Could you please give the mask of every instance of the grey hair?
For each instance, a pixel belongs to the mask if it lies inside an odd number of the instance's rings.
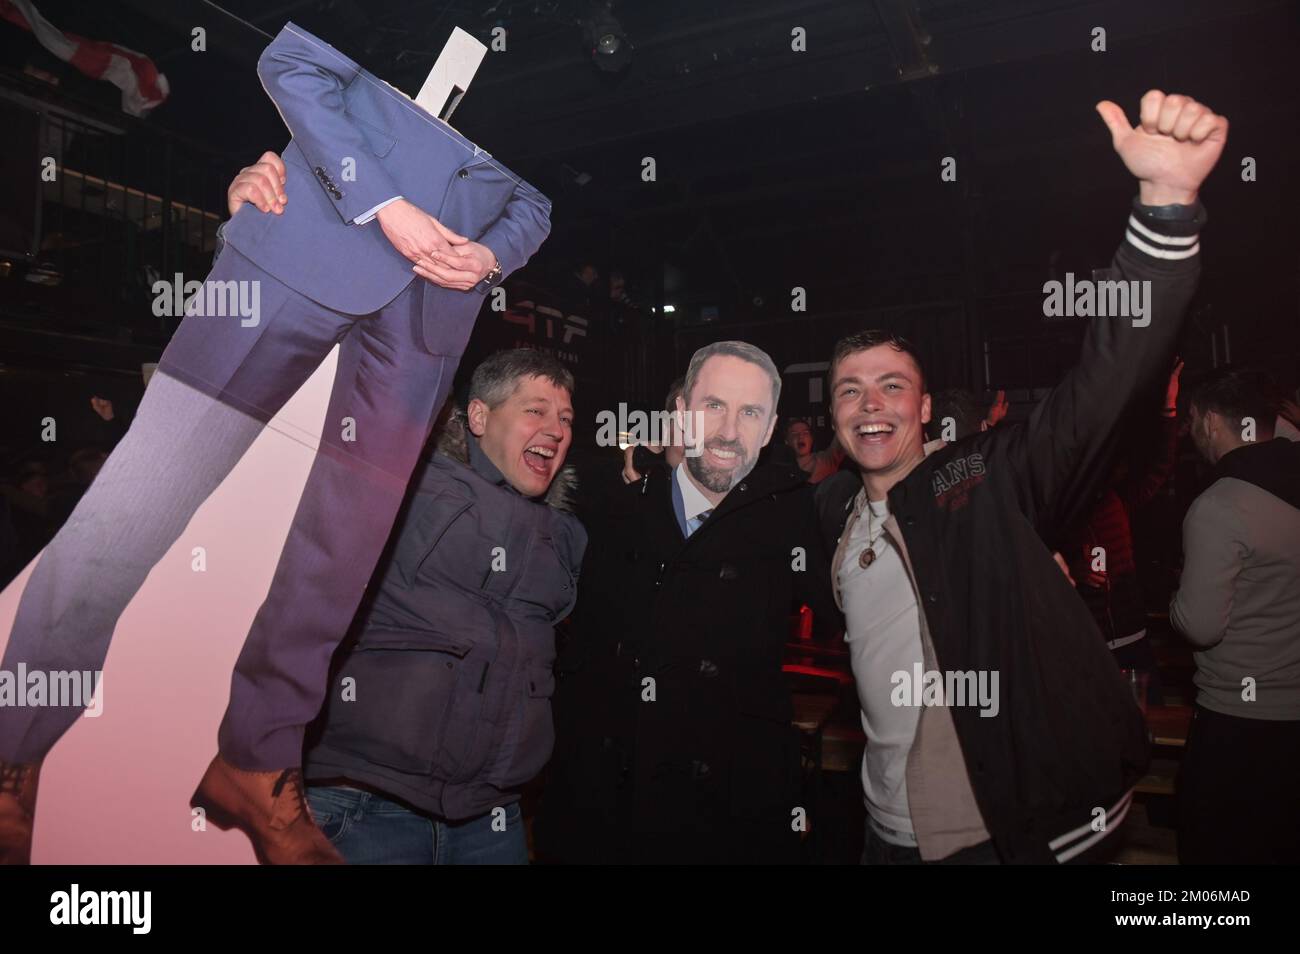
[[[472,374],[467,401],[480,400],[494,410],[517,391],[523,378],[540,377],[565,390],[572,396],[574,389],[573,374],[554,356],[533,348],[519,348],[494,353],[478,365]]]
[[[741,341],[720,341],[705,346],[697,350],[691,358],[685,378],[683,399],[688,405],[703,365],[708,359],[718,356],[732,356],[758,366],[768,374],[772,383],[772,414],[775,414],[781,390],[781,379],[778,369],[767,353],[752,344]]]

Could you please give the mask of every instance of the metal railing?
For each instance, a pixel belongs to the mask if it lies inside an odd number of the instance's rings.
[[[217,227],[225,216],[225,187],[239,163],[139,120],[124,116],[102,119],[68,106],[46,102],[11,87],[0,89],[0,113],[12,139],[4,145],[12,179],[0,209],[3,226],[0,253],[9,264],[0,276],[0,310],[7,321],[39,320],[115,332],[118,339],[134,333],[149,337],[168,334],[177,319],[153,315],[151,287],[155,280],[171,280],[176,272],[199,279],[209,270]]]

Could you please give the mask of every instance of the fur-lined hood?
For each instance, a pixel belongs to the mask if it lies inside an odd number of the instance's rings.
[[[436,437],[435,451],[463,465],[470,466],[466,418],[458,408],[442,424]],[[544,502],[554,509],[566,512],[573,512],[573,503],[578,487],[577,473],[573,466],[566,464],[554,478],[544,498]]]

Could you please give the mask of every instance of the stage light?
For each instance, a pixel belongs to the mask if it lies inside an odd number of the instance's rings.
[[[588,15],[582,22],[585,38],[591,52],[592,60],[599,69],[605,72],[622,72],[631,62],[632,45],[621,25],[611,12],[611,3],[591,3]]]

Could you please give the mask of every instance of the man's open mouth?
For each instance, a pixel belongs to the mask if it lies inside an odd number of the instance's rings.
[[[860,443],[871,444],[883,444],[891,438],[896,430],[895,425],[885,422],[865,422],[855,427],[855,437]]]
[[[523,456],[524,463],[533,472],[543,476],[549,475],[552,463],[558,451],[554,448],[544,445],[532,445],[525,449]]]

